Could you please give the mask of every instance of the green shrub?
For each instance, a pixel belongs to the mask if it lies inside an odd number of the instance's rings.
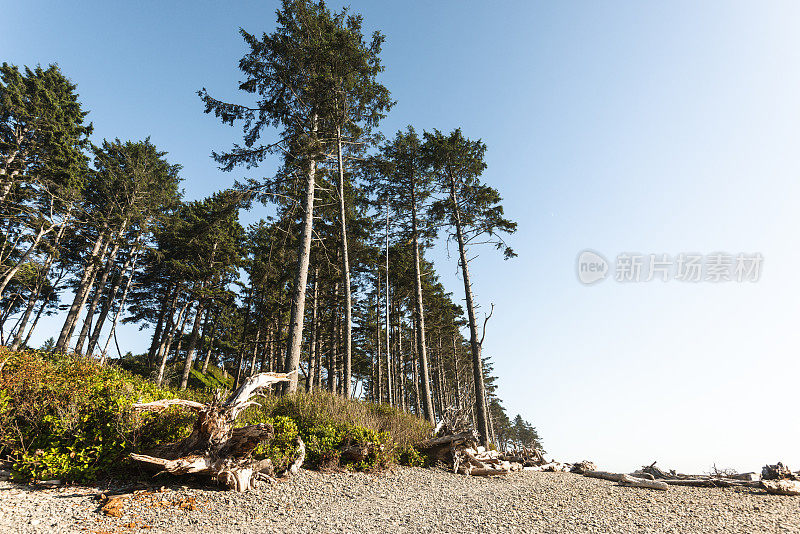
[[[177,439],[189,431],[192,419],[191,415],[171,410],[164,414],[133,414],[130,409],[131,404],[173,397],[172,393],[114,366],[100,366],[91,359],[32,351],[12,353],[3,350],[0,354],[0,361],[7,358],[0,380],[0,455],[11,459],[14,474],[16,478],[50,479],[55,478],[84,482],[109,473],[131,452],[141,450],[155,443]]]
[[[127,458],[130,453],[146,451],[157,444],[175,442],[189,434],[196,417],[194,413],[174,408],[155,413],[132,413],[131,404],[178,397],[208,403],[213,387],[229,384],[217,368],[205,376],[195,370],[192,375],[198,387],[178,392],[157,387],[151,382],[116,365],[101,366],[92,359],[69,355],[56,355],[41,351],[12,352],[0,348],[0,362],[7,360],[0,373],[0,457],[10,459],[15,477],[22,479],[59,479],[82,482],[117,473],[129,475],[134,466]],[[426,421],[391,407],[338,397],[327,392],[316,392],[310,395],[301,393],[283,396],[267,395],[258,401],[263,405],[249,407],[236,422],[238,426],[267,422],[274,428],[274,438],[253,451],[256,458],[270,458],[278,471],[285,469],[296,458],[295,441],[299,435],[306,445],[306,468],[382,469],[398,461],[406,465],[419,465],[423,462],[412,446],[429,435],[431,427]],[[340,465],[340,449],[353,445],[366,446],[370,452],[365,460]],[[136,369],[139,357],[128,357],[126,367]]]
[[[413,449],[412,445],[430,435],[431,427],[428,422],[389,406],[343,398],[325,391],[317,391],[311,394],[299,392],[291,395],[279,396],[270,395],[260,401],[262,406],[250,408],[246,413],[247,424],[266,422],[271,418],[289,418],[295,422],[297,431],[306,445],[306,467],[320,469],[341,467],[356,470],[373,470],[385,468],[401,460],[401,452]],[[340,449],[352,445],[367,446],[371,452],[365,460],[353,463],[340,464]],[[418,456],[413,458],[408,451],[404,457],[407,462],[419,462]]]
[[[340,450],[339,450],[342,440],[341,432],[333,425],[329,424],[321,424],[304,428],[303,434],[303,438],[306,445],[306,463],[313,468],[322,469],[334,467],[339,465]]]
[[[294,421],[290,418],[281,416],[269,417],[258,411],[251,411],[237,420],[237,426],[243,426],[261,423],[270,424],[274,429],[274,438],[261,444],[253,451],[253,458],[260,459],[269,458],[277,471],[283,471],[296,459],[296,446],[295,441],[298,435],[298,430]]]
[[[427,460],[414,446],[408,446],[399,451],[398,450],[397,459],[399,464],[401,465],[413,467],[423,467],[427,465]]]

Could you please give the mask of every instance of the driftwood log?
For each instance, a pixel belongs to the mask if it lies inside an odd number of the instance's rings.
[[[583,473],[583,476],[594,478],[603,479],[616,482],[620,481],[623,474],[617,473],[613,473],[604,471],[588,470]]]
[[[171,474],[199,474],[208,475],[228,488],[241,492],[252,488],[257,479],[273,473],[273,466],[269,460],[257,461],[251,458],[252,451],[262,442],[273,437],[273,428],[267,424],[257,424],[234,429],[235,420],[242,411],[249,406],[259,404],[249,400],[262,389],[272,384],[289,381],[291,373],[261,373],[251,377],[246,381],[223,402],[219,394],[208,404],[179,399],[170,399],[134,405],[133,409],[139,411],[159,411],[172,406],[177,406],[195,411],[197,419],[190,435],[177,443],[159,445],[147,454],[130,454],[133,460]],[[296,443],[298,451],[297,457],[288,470],[292,475],[298,471],[305,457],[305,446],[298,436]]]
[[[631,476],[632,475],[622,474],[619,481],[620,485],[632,487],[654,489],[665,491],[670,487],[667,484],[661,481],[650,480]]]
[[[781,463],[765,466],[760,477],[755,473],[728,474],[722,477],[716,474],[708,475],[689,475],[678,473],[673,470],[665,471],[655,466],[655,462],[629,475],[596,471],[584,471],[584,476],[606,479],[619,482],[623,485],[633,485],[632,480],[639,487],[652,487],[656,489],[664,489],[669,486],[680,486],[714,488],[740,487],[763,488],[769,493],[783,495],[800,495],[800,476],[794,473]],[[643,485],[639,480],[649,479]],[[654,482],[661,487],[655,488]]]

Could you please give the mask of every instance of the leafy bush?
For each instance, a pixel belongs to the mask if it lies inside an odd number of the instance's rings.
[[[134,403],[174,397],[173,393],[113,366],[100,366],[92,359],[52,354],[38,351],[12,352],[1,350],[0,361],[7,360],[0,375],[0,454],[11,461],[15,475],[19,478],[47,479],[56,478],[77,481],[88,481],[112,471],[131,452],[147,448],[155,443],[178,439],[190,429],[192,416],[175,410],[164,414],[133,414],[129,407]]]
[[[398,462],[402,465],[414,467],[423,467],[428,465],[428,461],[426,457],[421,454],[414,446],[408,446],[398,451]]]
[[[196,414],[175,408],[156,413],[133,413],[130,408],[133,403],[178,397],[204,402],[209,401],[212,386],[225,383],[226,378],[216,368],[207,376],[193,370],[198,388],[178,392],[157,387],[147,380],[115,365],[101,366],[92,359],[33,350],[17,352],[0,349],[0,362],[6,360],[0,372],[0,458],[9,460],[18,479],[56,479],[83,482],[134,468],[127,458],[129,453],[146,451],[157,444],[177,441],[190,432]],[[273,426],[276,435],[272,440],[259,446],[254,453],[257,458],[270,458],[278,471],[285,469],[295,458],[295,438],[300,435],[307,447],[306,467],[369,470],[381,469],[398,462],[408,465],[419,465],[423,462],[412,446],[429,435],[431,427],[426,421],[391,407],[338,397],[325,391],[309,395],[301,393],[284,396],[267,395],[260,401],[262,405],[249,407],[237,421],[237,425],[267,423]],[[340,449],[354,445],[368,447],[367,459],[340,465]],[[133,368],[132,360],[124,363]]]
[[[299,393],[283,396],[268,396],[260,401],[262,406],[249,408],[243,418],[246,424],[288,418],[295,422],[296,430],[306,445],[306,466],[317,469],[340,467],[358,470],[371,470],[383,468],[398,462],[408,465],[420,465],[419,455],[407,452],[417,443],[429,435],[432,428],[427,421],[388,406],[351,399],[345,399],[325,391],[317,391],[311,394]],[[369,456],[363,461],[341,465],[339,451],[346,446],[365,446],[369,448]],[[280,465],[273,456],[274,465]],[[289,439],[293,443],[295,433]]]

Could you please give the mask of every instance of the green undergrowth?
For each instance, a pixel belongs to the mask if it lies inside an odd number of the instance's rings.
[[[233,379],[230,375],[226,375],[221,369],[213,365],[209,365],[206,374],[202,373],[200,369],[194,367],[190,372],[188,383],[188,388],[208,393],[212,393],[219,389],[231,389],[233,384]],[[114,365],[122,368],[137,376],[155,379],[156,371],[149,368],[145,355],[133,355],[129,354],[113,361]],[[181,361],[181,365],[168,365],[165,370],[164,379],[166,383],[176,385],[180,383],[183,367]]]
[[[10,466],[17,480],[60,480],[86,482],[109,476],[129,476],[139,470],[127,457],[130,453],[146,451],[156,444],[174,442],[189,434],[195,415],[176,407],[157,413],[133,413],[131,404],[175,397],[207,402],[215,390],[230,384],[217,367],[205,375],[194,369],[188,390],[182,391],[157,387],[149,380],[117,365],[101,366],[92,359],[31,350],[16,352],[0,349],[0,362],[5,361],[0,372],[0,460]],[[385,406],[341,398],[325,392],[301,394],[283,396],[267,395],[257,399],[261,406],[251,406],[239,418],[237,425],[268,423],[274,427],[274,438],[258,447],[254,453],[257,458],[270,458],[279,471],[295,459],[296,437],[301,437],[307,448],[305,467],[318,469],[339,468],[358,470],[377,470],[394,464],[421,465],[422,461],[412,445],[430,434],[430,425],[419,418]],[[362,461],[348,463],[340,457],[340,449],[353,445],[366,446],[370,454]]]
[[[272,459],[277,468],[285,467],[294,455],[294,440],[299,434],[306,446],[306,467],[318,469],[339,468],[358,470],[371,470],[382,469],[396,463],[407,465],[422,465],[422,460],[412,446],[430,434],[431,428],[427,422],[417,417],[389,407],[361,401],[342,398],[321,390],[310,395],[302,393],[283,396],[269,395],[259,400],[260,406],[249,407],[239,419],[240,425],[270,422],[276,430],[276,439],[256,452]],[[340,449],[353,446],[366,447],[369,452],[366,459],[352,463],[340,458]]]

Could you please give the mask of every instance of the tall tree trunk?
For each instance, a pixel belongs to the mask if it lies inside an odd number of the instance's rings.
[[[120,248],[120,242],[118,239],[112,247],[111,251],[107,256],[104,266],[99,277],[94,285],[95,290],[87,310],[87,314],[79,334],[75,349],[75,353],[82,353],[84,344],[89,334],[96,309],[100,301],[109,275],[113,267],[117,255]],[[98,326],[102,329],[102,322]]]
[[[335,373],[336,383],[334,392],[338,395],[344,395],[343,390],[345,387],[343,380],[343,353],[342,348],[343,344],[342,333],[342,317],[337,312],[336,323],[336,340],[335,365]]]
[[[397,328],[397,371],[398,383],[399,407],[405,411],[407,410],[406,385],[405,360],[405,354],[403,348],[403,338],[402,331],[403,325],[400,312],[399,304],[397,310],[398,323]]]
[[[41,294],[43,286],[49,275],[50,270],[55,259],[62,239],[68,225],[72,211],[72,205],[71,203],[66,212],[65,216],[53,241],[52,250],[48,255],[42,267],[37,275],[35,286],[29,297],[26,308],[12,345],[12,350],[18,350],[22,342],[24,332],[34,308],[36,302]]]
[[[140,241],[141,235],[137,235],[130,252],[118,274],[114,278],[105,300],[102,305],[95,327],[92,331],[86,351],[88,355],[92,355],[95,347],[99,341],[102,329],[121,285],[125,274],[130,267],[135,263],[139,253],[138,246]],[[103,280],[97,284],[99,290],[105,285],[105,281]],[[132,271],[126,287],[129,287],[133,273],[133,269]],[[105,272],[103,279],[108,275]],[[109,261],[113,264],[113,258]],[[83,345],[80,341],[78,345]]]
[[[202,373],[205,375],[208,371],[210,361],[216,334],[217,320],[218,318],[216,313],[212,319],[212,328],[208,342],[202,368]],[[211,315],[209,311],[209,314],[207,314],[207,318]]]
[[[191,303],[188,299],[179,311],[177,318],[173,322],[172,314],[175,312],[170,312],[170,326],[165,333],[165,336],[159,349],[159,371],[157,377],[157,385],[161,386],[164,379],[166,365],[170,352],[171,347],[178,328],[182,323],[185,314],[187,314]],[[178,298],[178,287],[176,291],[172,306],[173,311]]]
[[[285,352],[281,349],[285,346],[286,338],[284,334],[285,329],[283,319],[283,314],[278,314],[275,322],[276,326],[276,346],[278,350],[275,350],[275,370],[279,370],[284,368],[284,358]],[[281,309],[283,309],[283,298],[281,298]]]
[[[212,313],[210,308],[207,308],[201,328],[197,346],[198,360],[199,361],[204,352],[205,343],[209,335],[210,321]]]
[[[322,344],[322,340],[323,336],[321,330],[320,332],[321,325],[318,323],[315,338],[315,346],[314,350],[316,355],[315,360],[315,380],[314,389],[318,390],[322,390],[322,361],[323,357]]]
[[[108,337],[102,351],[101,364],[105,363],[108,347],[112,338],[116,339],[115,334],[119,318],[124,308],[130,287],[131,287],[138,257],[140,251],[137,247],[133,253],[130,267],[130,271],[120,301],[119,305],[114,315]],[[121,274],[124,276],[126,271],[128,262],[126,260],[126,265]],[[91,352],[93,346],[89,346],[89,351]]]
[[[337,351],[337,331],[338,309],[337,305],[339,297],[339,283],[335,281],[332,296],[333,296],[331,309],[329,328],[329,346],[327,376],[327,388],[331,393],[335,393],[336,389],[336,373]]]
[[[419,361],[419,352],[418,337],[415,330],[418,328],[416,320],[412,320],[413,336],[413,374],[414,386],[415,408],[415,412],[418,416],[422,414],[422,405],[420,395],[420,384]]]
[[[489,435],[491,439],[492,443],[496,444],[496,438],[494,429],[494,425],[492,416],[491,411],[488,411],[488,418],[487,416],[489,431]],[[490,400],[489,402],[488,391],[485,400],[486,405],[490,407]]]
[[[422,401],[424,412],[424,417],[434,423],[434,415],[431,395],[426,342],[425,323],[421,274],[417,218],[417,213],[414,177],[412,173],[411,180],[412,230],[412,244],[414,260],[415,289],[414,310],[417,325],[416,332],[419,355],[422,387]]]
[[[297,391],[300,356],[303,334],[306,292],[312,238],[316,169],[317,163],[315,158],[311,157],[308,163],[305,191],[304,211],[301,235],[295,278],[293,288],[291,311],[285,363],[285,373],[292,373],[285,390],[289,393]],[[317,123],[316,114],[312,119],[312,137],[316,139]]]
[[[201,324],[205,310],[205,302],[200,300],[196,314],[190,337],[181,380],[180,387],[181,390],[185,390],[188,384],[189,375],[192,367],[196,346]],[[180,355],[176,353],[176,359]]]
[[[459,411],[463,408],[463,403],[460,390],[461,389],[459,368],[458,365],[459,353],[458,355],[456,340],[457,340],[458,332],[454,330],[452,337],[453,360],[454,376],[454,385],[457,407]]]
[[[15,335],[12,341],[11,350],[19,350],[29,319],[32,314],[41,291],[41,287],[38,282],[31,290],[29,297],[27,301],[25,310],[21,319]]]
[[[273,372],[274,370],[278,368],[277,362],[274,361],[275,353],[276,352],[274,349],[276,345],[280,348],[276,353],[281,353],[281,344],[279,339],[278,339],[280,335],[277,329],[271,327],[271,334],[269,338],[268,349],[269,368],[269,372]]]
[[[156,351],[151,359],[152,363],[151,368],[156,370],[156,364],[160,362],[166,345],[167,339],[171,334],[174,323],[174,316],[175,308],[179,294],[179,288],[178,284],[173,285],[171,284],[164,296],[161,313],[164,314],[165,325],[160,336],[156,339],[154,338],[151,344],[157,345]]]
[[[33,252],[39,245],[45,234],[52,230],[52,226],[46,231],[43,225],[38,231],[31,244],[17,261],[4,273],[0,279],[0,297],[1,299],[4,290],[22,266],[26,263]]]
[[[180,361],[180,356],[182,349],[184,340],[185,328],[191,317],[191,311],[195,301],[192,301],[189,306],[178,331],[177,336],[173,339],[177,339],[177,343],[175,349],[172,353],[171,365],[174,372],[177,363]],[[194,317],[198,316],[196,313]],[[167,351],[168,355],[169,351]]]
[[[434,356],[435,361],[434,378],[436,395],[434,397],[436,401],[434,407],[436,412],[440,417],[444,410],[445,396],[444,385],[442,379],[442,358],[441,337],[437,335],[437,349]]]
[[[381,293],[381,287],[380,283],[381,279],[380,274],[380,268],[378,268],[378,272],[376,278],[376,359],[375,363],[376,369],[376,377],[377,381],[376,388],[376,395],[374,400],[379,403],[383,403],[383,384],[381,352],[382,345],[380,317],[381,313],[380,299]]]
[[[164,294],[160,307],[156,327],[147,356],[148,366],[151,370],[153,368],[155,361],[155,356],[159,343],[161,339],[164,326],[164,322],[166,315],[168,298],[171,291],[171,286],[168,286]]]
[[[267,346],[271,341],[271,329],[268,321],[266,327],[265,335],[266,339],[262,344],[260,352],[259,372],[268,372],[266,359],[267,357]]]
[[[317,324],[318,316],[318,281],[319,267],[315,265],[313,283],[313,291],[312,295],[313,299],[312,306],[311,331],[309,346],[308,367],[309,374],[306,383],[306,392],[309,393],[313,391],[314,385],[316,378],[316,347],[318,331]]]
[[[465,241],[461,221],[460,209],[458,203],[458,196],[456,190],[455,179],[451,174],[450,179],[450,193],[453,212],[456,224],[456,234],[459,250],[460,261],[464,283],[470,333],[470,345],[472,358],[475,404],[475,415],[477,428],[482,446],[488,446],[489,439],[488,416],[485,398],[485,387],[480,343],[479,342],[474,307],[474,302],[471,285]]]
[[[234,384],[234,389],[238,388],[243,377],[243,365],[246,339],[250,318],[253,296],[253,288],[251,287],[245,300],[247,301],[247,306],[241,335],[237,352],[236,369]]]
[[[261,326],[258,326],[256,332],[255,340],[254,340],[251,358],[250,365],[249,376],[256,374],[256,364],[258,352],[258,348],[260,341],[262,330]]]
[[[337,128],[338,184],[340,216],[341,248],[342,264],[342,283],[344,290],[344,307],[343,358],[342,395],[346,398],[350,397],[352,366],[352,302],[348,243],[347,234],[345,192],[344,158],[342,148],[341,126]]]
[[[390,307],[389,264],[389,234],[390,230],[389,207],[389,202],[387,197],[386,213],[385,256],[385,288],[386,292],[385,305],[386,350],[387,384],[387,404],[394,405],[393,393],[392,370],[391,360],[390,337],[391,328],[390,323],[390,315],[389,311]]]
[[[41,303],[39,307],[32,323],[25,337],[20,346],[27,346],[34,331],[45,308],[47,304],[47,299],[43,298]]]
[[[97,267],[102,263],[108,243],[108,231],[105,229],[99,233],[88,259],[82,276],[58,339],[54,349],[55,352],[66,352],[77,322],[79,316],[88,296],[89,289],[94,281]]]

